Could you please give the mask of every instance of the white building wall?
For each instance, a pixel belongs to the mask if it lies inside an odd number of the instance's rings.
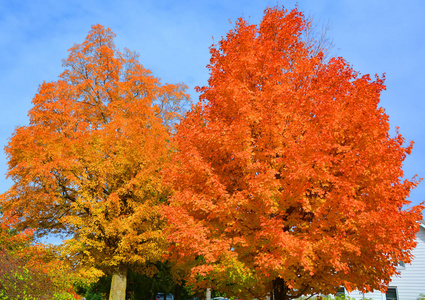
[[[383,294],[379,291],[375,291],[371,293],[367,293],[363,294],[362,292],[356,291],[352,291],[351,293],[347,293],[348,296],[357,300],[368,299],[381,300],[385,300],[385,294]]]
[[[398,294],[399,300],[416,300],[421,292],[425,294],[425,225],[421,224],[420,230],[417,234],[417,246],[412,252],[414,258],[410,264],[406,264],[405,269],[401,270],[400,276],[393,278],[389,286],[390,287],[397,287]]]

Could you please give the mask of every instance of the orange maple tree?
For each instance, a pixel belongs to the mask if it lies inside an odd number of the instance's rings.
[[[397,132],[395,137],[390,137],[388,117],[378,105],[381,91],[385,89],[384,78],[358,74],[341,56],[325,60],[321,52],[302,42],[308,23],[301,12],[277,7],[267,9],[259,26],[249,24],[242,18],[220,43],[211,47],[210,76],[207,87],[200,88],[200,100],[177,127],[176,141],[179,149],[169,170],[167,179],[175,191],[170,199],[170,206],[165,208],[170,224],[171,258],[192,271],[189,283],[199,288],[209,287],[234,294],[262,297],[272,292],[276,300],[297,298],[303,295],[332,294],[342,285],[348,290],[368,291],[385,288],[396,271],[397,261],[409,262],[423,205],[404,210],[410,190],[418,184],[417,179],[403,180],[402,162],[412,149],[412,143],[405,147],[403,137]]]
[[[19,218],[18,228],[34,228],[40,233],[62,233],[71,237],[66,243],[68,257],[74,257],[80,265],[97,268],[113,275],[111,295],[121,286],[121,296],[125,289],[127,268],[132,267],[147,272],[149,264],[160,259],[166,248],[166,241],[162,232],[165,222],[161,219],[160,203],[168,196],[168,191],[161,182],[160,171],[164,163],[168,161],[171,147],[170,138],[171,128],[179,117],[182,105],[188,100],[183,84],[163,84],[139,63],[137,54],[126,49],[123,53],[116,49],[113,40],[115,35],[108,29],[96,24],[92,29],[83,43],[74,45],[64,63],[65,70],[56,81],[43,83],[33,101],[34,107],[29,111],[30,125],[17,128],[6,148],[9,161],[8,175],[14,182],[13,186],[1,196],[0,204],[7,214]]]

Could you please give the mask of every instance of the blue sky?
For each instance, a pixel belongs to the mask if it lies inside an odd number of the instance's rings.
[[[0,147],[4,147],[15,128],[28,124],[27,112],[31,107],[31,101],[43,81],[54,81],[63,70],[61,61],[69,55],[67,51],[73,44],[82,42],[93,24],[101,24],[112,29],[117,36],[115,40],[118,49],[126,47],[141,54],[140,62],[164,82],[172,83],[185,82],[195,102],[197,96],[193,89],[197,85],[204,86],[208,78],[209,46],[220,39],[232,26],[228,21],[243,17],[254,23],[258,23],[266,6],[284,5],[292,9],[297,2],[292,0],[285,1],[249,0],[233,1],[229,0],[201,1],[130,0],[112,1],[88,0],[77,1],[41,0],[1,0],[0,7]],[[346,59],[361,74],[386,74],[387,91],[382,94],[381,105],[390,117],[391,133],[397,125],[407,141],[415,140],[413,152],[404,163],[405,177],[410,178],[416,174],[420,177],[425,177],[425,132],[421,115],[425,108],[425,58],[425,0],[396,0],[298,0],[298,6],[308,16],[314,16],[315,21],[321,24],[330,22],[329,36],[334,44],[333,53]],[[0,192],[4,192],[12,183],[5,178],[7,163],[3,150],[0,154]],[[411,193],[410,199],[415,205],[425,200],[425,181]]]

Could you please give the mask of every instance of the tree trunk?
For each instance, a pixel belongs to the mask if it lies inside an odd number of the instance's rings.
[[[112,280],[109,298],[109,300],[125,300],[126,293],[127,277],[127,267],[122,267],[115,269],[112,275]]]
[[[288,291],[289,291],[283,278],[277,277],[277,278],[273,280],[273,300],[287,300],[291,299],[288,297]]]
[[[180,298],[182,298],[181,296],[183,288],[180,284],[176,284],[174,288],[174,300],[183,300]]]

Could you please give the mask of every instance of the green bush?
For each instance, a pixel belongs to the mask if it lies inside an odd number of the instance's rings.
[[[103,298],[101,293],[99,293],[90,291],[85,295],[85,299],[88,300],[102,300]]]
[[[425,300],[425,293],[421,293],[417,299],[418,300]]]

